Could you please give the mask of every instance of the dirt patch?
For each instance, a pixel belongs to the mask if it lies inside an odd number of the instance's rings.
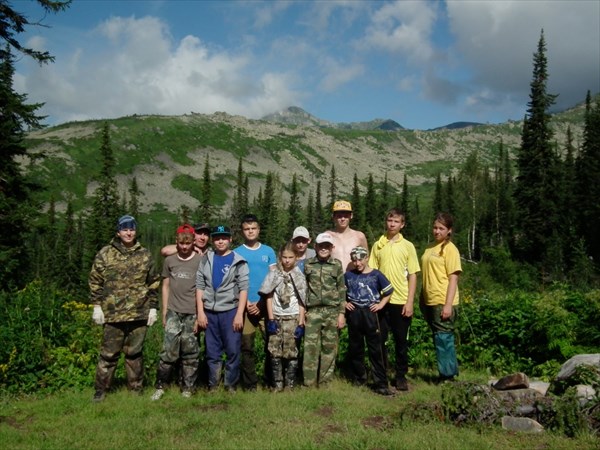
[[[19,422],[19,420],[14,417],[8,416],[0,416],[0,424],[4,423],[11,427],[20,430],[26,429],[25,428],[24,424]],[[31,422],[31,417],[26,420],[26,422]]]
[[[332,407],[330,406],[325,406],[320,408],[315,411],[315,415],[322,417],[330,417],[333,415],[334,411]]]
[[[217,403],[219,404],[206,405],[202,405],[196,408],[198,410],[203,412],[220,411],[225,411],[229,409],[229,405],[224,403]]]
[[[389,418],[382,416],[372,416],[366,418],[361,421],[362,425],[366,428],[372,428],[377,430],[382,431],[392,428],[393,424]]]

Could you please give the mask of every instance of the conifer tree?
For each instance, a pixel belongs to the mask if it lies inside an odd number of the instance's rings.
[[[323,232],[327,227],[326,223],[325,214],[322,204],[321,191],[321,181],[318,179],[316,187],[315,201],[314,212],[314,229],[316,234]],[[327,220],[330,218],[327,216]]]
[[[434,197],[432,205],[433,215],[437,214],[439,212],[445,211],[443,200],[441,174],[439,171],[436,176],[435,184]]]
[[[301,204],[300,206],[298,187],[296,174],[293,174],[292,181],[290,187],[290,199],[289,201],[288,212],[287,231],[286,236],[290,239],[293,233],[293,231],[297,226],[301,225]]]
[[[373,234],[373,230],[380,228],[382,218],[376,217],[376,211],[374,211],[374,205],[377,205],[378,200],[374,181],[373,176],[370,172],[367,179],[366,187],[365,200],[365,216],[366,220],[365,225],[365,229],[362,231],[368,236]]]
[[[329,209],[330,211],[335,201],[338,200],[338,194],[336,174],[335,166],[336,165],[332,164],[330,174],[329,197],[329,202],[327,206],[328,211]]]
[[[231,218],[231,222],[237,224],[241,221],[243,216],[248,210],[248,176],[244,173],[242,157],[239,157],[237,171],[235,191],[233,195]]]
[[[0,1],[0,24],[0,40],[6,42],[7,46],[7,51],[12,53],[12,49],[29,56],[41,64],[53,62],[55,58],[46,51],[41,51],[22,45],[15,35],[25,32],[28,26],[46,26],[40,22],[30,22],[27,16],[13,9],[6,0]],[[67,9],[71,1],[37,0],[37,3],[44,9],[46,13],[56,13]],[[5,58],[1,54],[0,59]]]
[[[82,289],[81,281],[83,277],[87,277],[87,273],[82,273],[81,267],[82,261],[83,239],[81,231],[76,227],[72,202],[70,198],[67,202],[67,206],[65,214],[64,227],[59,238],[59,244],[57,247],[57,259],[60,263],[60,268],[55,275],[57,283],[68,291],[75,293],[79,293]]]
[[[352,220],[353,224],[353,228],[360,230],[364,229],[365,224],[364,213],[364,207],[361,196],[357,173],[355,171],[353,179],[353,188],[352,192],[351,201],[353,209],[353,216]]]
[[[310,234],[314,235],[316,227],[315,221],[314,204],[314,197],[312,189],[311,189],[308,196],[306,210],[306,225]]]
[[[563,252],[566,261],[569,266],[573,265],[575,254],[573,244],[578,240],[577,231],[577,219],[578,215],[577,206],[577,176],[575,164],[575,150],[571,128],[567,128],[565,149],[566,151],[564,165],[563,189],[561,192],[561,201],[562,205],[559,212],[561,218],[563,233]]]
[[[269,243],[269,245],[273,245],[277,238],[277,225],[279,217],[279,212],[277,206],[275,187],[277,183],[276,177],[273,172],[269,171],[266,177],[262,201],[259,207],[258,215],[261,228],[261,236],[263,240]]]
[[[102,247],[110,242],[115,234],[115,225],[120,213],[119,197],[117,189],[117,185],[114,175],[114,171],[116,164],[110,138],[110,131],[108,122],[104,122],[101,133],[102,133],[100,150],[101,162],[101,167],[98,182],[99,184],[95,191],[92,201],[92,209],[88,218],[86,228],[88,241],[86,254],[85,267],[89,268],[95,255]]]
[[[130,197],[128,211],[130,214],[137,218],[139,215],[139,199],[142,192],[139,189],[137,181],[137,177],[134,176],[131,180],[128,193]]]
[[[13,88],[14,66],[14,58],[8,47],[0,51],[0,97],[2,101],[0,119],[0,206],[0,289],[6,288],[10,284],[21,284],[26,281],[23,277],[16,276],[18,269],[26,264],[27,252],[21,250],[22,244],[27,241],[26,236],[29,229],[25,224],[31,222],[35,207],[32,196],[33,185],[22,172],[17,159],[25,155],[26,151],[23,141],[27,130],[41,127],[40,122],[43,118],[35,113],[43,104],[27,104],[27,95],[17,93]]]
[[[200,222],[206,222],[210,223],[213,217],[213,208],[211,203],[212,195],[212,183],[210,169],[209,155],[207,153],[205,161],[202,180],[201,184],[200,201],[196,216]]]
[[[548,80],[545,35],[542,31],[533,60],[534,65],[527,114],[524,120],[521,144],[517,159],[518,173],[515,194],[515,199],[518,206],[516,223],[519,228],[518,239],[515,244],[519,255],[525,261],[541,264],[542,270],[555,253],[551,248],[556,242],[552,241],[559,228],[557,211],[560,206],[558,197],[557,174],[557,157],[551,143],[552,135],[548,110],[555,102],[555,95],[548,94],[546,89]]]
[[[403,177],[403,184],[400,203],[400,208],[408,218],[409,210],[409,198],[408,183],[407,174],[405,173]]]
[[[455,201],[456,203],[455,194],[455,187],[454,189],[455,180],[452,175],[448,175],[448,178],[445,187],[443,195],[443,203],[446,207],[443,209],[452,215],[456,215],[456,208]]]
[[[584,138],[580,156],[577,162],[579,228],[581,235],[585,237],[588,252],[597,264],[600,259],[600,236],[595,230],[595,224],[600,223],[600,206],[598,200],[600,193],[600,99],[593,106],[589,90],[586,97],[586,105]]]

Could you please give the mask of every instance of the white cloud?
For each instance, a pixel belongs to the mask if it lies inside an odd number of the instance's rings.
[[[259,29],[263,28],[272,23],[275,17],[276,17],[290,7],[292,4],[291,2],[283,0],[277,0],[261,4],[261,7],[257,9],[255,13],[255,17],[254,26]]]
[[[406,1],[397,1],[392,3],[385,3],[372,15],[371,24],[367,27],[364,37],[359,44],[360,47],[376,49],[399,54],[414,62],[424,62],[429,60],[433,54],[431,36],[437,15],[436,4],[428,2]]]
[[[88,40],[80,42],[79,49],[69,55],[68,64],[32,68],[24,83],[23,91],[28,92],[31,100],[43,99],[47,105],[41,112],[51,114],[56,122],[94,118],[109,118],[137,113],[182,114],[190,112],[209,113],[224,111],[249,117],[258,117],[290,105],[300,95],[289,89],[289,75],[268,71],[253,75],[251,67],[253,55],[213,51],[197,37],[188,36],[174,43],[166,25],[159,19],[148,17],[138,19],[115,17],[101,24]],[[103,47],[102,54],[94,53],[100,38],[111,44]]]
[[[343,64],[331,57],[327,56],[320,59],[320,68],[323,70],[324,74],[319,84],[319,89],[326,92],[333,92],[340,86],[350,82],[363,74],[365,70],[364,66],[361,64]]]
[[[600,1],[512,1],[505,0],[480,2],[448,1],[447,7],[450,26],[456,38],[456,48],[472,71],[474,88],[487,95],[474,94],[469,99],[473,106],[508,98],[514,103],[526,105],[533,64],[533,53],[536,51],[541,29],[544,29],[547,51],[549,79],[548,92],[560,94],[557,104],[558,108],[571,106],[584,99],[586,90],[600,91]]]

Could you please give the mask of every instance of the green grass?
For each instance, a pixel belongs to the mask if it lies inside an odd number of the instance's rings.
[[[39,398],[33,397],[5,399],[0,401],[0,440],[3,448],[18,449],[152,449],[156,448],[231,449],[385,449],[389,448],[418,449],[587,449],[598,448],[599,439],[588,435],[570,439],[547,432],[537,435],[520,434],[504,431],[498,426],[457,427],[435,418],[421,421],[403,420],[402,410],[414,410],[417,405],[439,403],[441,388],[418,379],[411,381],[411,391],[392,398],[378,396],[363,388],[356,388],[339,379],[320,389],[299,389],[278,394],[263,390],[253,393],[239,392],[235,394],[198,392],[190,399],[181,398],[178,389],[170,388],[160,402],[150,401],[151,389],[147,389],[141,397],[121,389],[108,395],[104,403],[91,403],[92,390],[71,391]]]

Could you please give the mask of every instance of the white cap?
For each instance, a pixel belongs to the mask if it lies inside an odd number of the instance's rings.
[[[331,234],[325,232],[318,235],[315,240],[316,244],[327,243],[334,245],[334,241],[332,236],[331,235]]]
[[[300,226],[296,228],[295,229],[293,233],[292,240],[298,237],[302,237],[308,239],[310,239],[310,235],[307,229],[308,228],[302,227],[304,226]]]

